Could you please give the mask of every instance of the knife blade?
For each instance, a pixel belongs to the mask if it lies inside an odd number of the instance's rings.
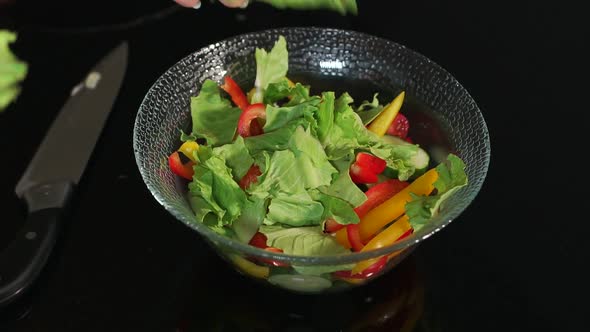
[[[115,101],[124,78],[127,66],[128,47],[127,42],[123,42],[108,52],[91,70],[82,82],[77,85],[51,125],[15,189],[16,195],[27,203],[28,214],[24,224],[20,229],[15,239],[7,248],[0,252],[0,306],[10,303],[24,293],[39,275],[46,263],[55,244],[63,217],[63,213],[86,167]]]

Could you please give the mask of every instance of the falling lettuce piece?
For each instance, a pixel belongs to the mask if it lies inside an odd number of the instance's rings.
[[[7,108],[9,104],[13,102],[19,96],[21,89],[19,85],[25,78],[28,71],[28,67],[27,63],[20,60],[13,54],[9,47],[9,44],[15,42],[17,38],[17,34],[7,30],[0,30],[0,112]]]
[[[259,1],[267,3],[277,8],[282,9],[311,10],[326,9],[335,11],[343,15],[350,13],[356,15],[358,11],[356,0],[257,0]]]
[[[460,158],[453,154],[449,154],[446,161],[439,164],[436,169],[439,175],[438,179],[435,181],[434,186],[437,194],[429,196],[420,196],[412,194],[413,199],[406,206],[406,213],[413,228],[417,231],[430,221],[432,217],[439,209],[442,203],[456,191],[468,184],[468,180],[465,171],[465,164]]]
[[[263,102],[265,91],[269,84],[283,81],[286,77],[288,69],[288,54],[286,41],[284,37],[280,36],[274,45],[270,52],[268,52],[261,48],[257,48],[255,52],[255,56],[257,68],[255,83],[255,92],[250,103],[258,103]]]
[[[191,98],[191,111],[193,128],[192,134],[206,139],[208,145],[215,146],[232,142],[241,112],[239,108],[233,107],[230,101],[221,97],[219,87],[217,83],[207,78],[203,83],[198,96]]]

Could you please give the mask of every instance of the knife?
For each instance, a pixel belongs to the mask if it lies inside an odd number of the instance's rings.
[[[77,85],[51,125],[23,175],[17,184],[15,190],[17,196],[26,202],[28,210],[26,221],[18,233],[16,238],[7,248],[0,252],[0,307],[13,301],[26,291],[39,275],[48,260],[56,241],[64,217],[63,213],[82,175],[117,96],[126,71],[128,48],[127,42],[122,42],[99,61],[81,83]]]

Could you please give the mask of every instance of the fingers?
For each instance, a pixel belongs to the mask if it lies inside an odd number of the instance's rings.
[[[234,8],[245,8],[248,4],[248,0],[218,0],[227,7]]]
[[[201,4],[200,1],[201,0],[174,0],[175,2],[184,7],[197,8],[199,8]]]
[[[245,8],[248,4],[248,0],[219,0],[221,3],[227,7],[232,8]],[[173,0],[181,6],[195,8],[199,8],[201,4],[200,0]]]

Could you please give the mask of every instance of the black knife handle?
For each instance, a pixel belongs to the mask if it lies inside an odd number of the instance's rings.
[[[23,197],[27,202],[29,209],[29,214],[23,226],[19,231],[15,239],[8,247],[0,252],[0,307],[13,301],[26,291],[29,286],[33,283],[43,269],[56,243],[62,221],[62,213],[67,204],[72,188],[69,183],[57,183],[57,184],[37,186],[28,191]]]

